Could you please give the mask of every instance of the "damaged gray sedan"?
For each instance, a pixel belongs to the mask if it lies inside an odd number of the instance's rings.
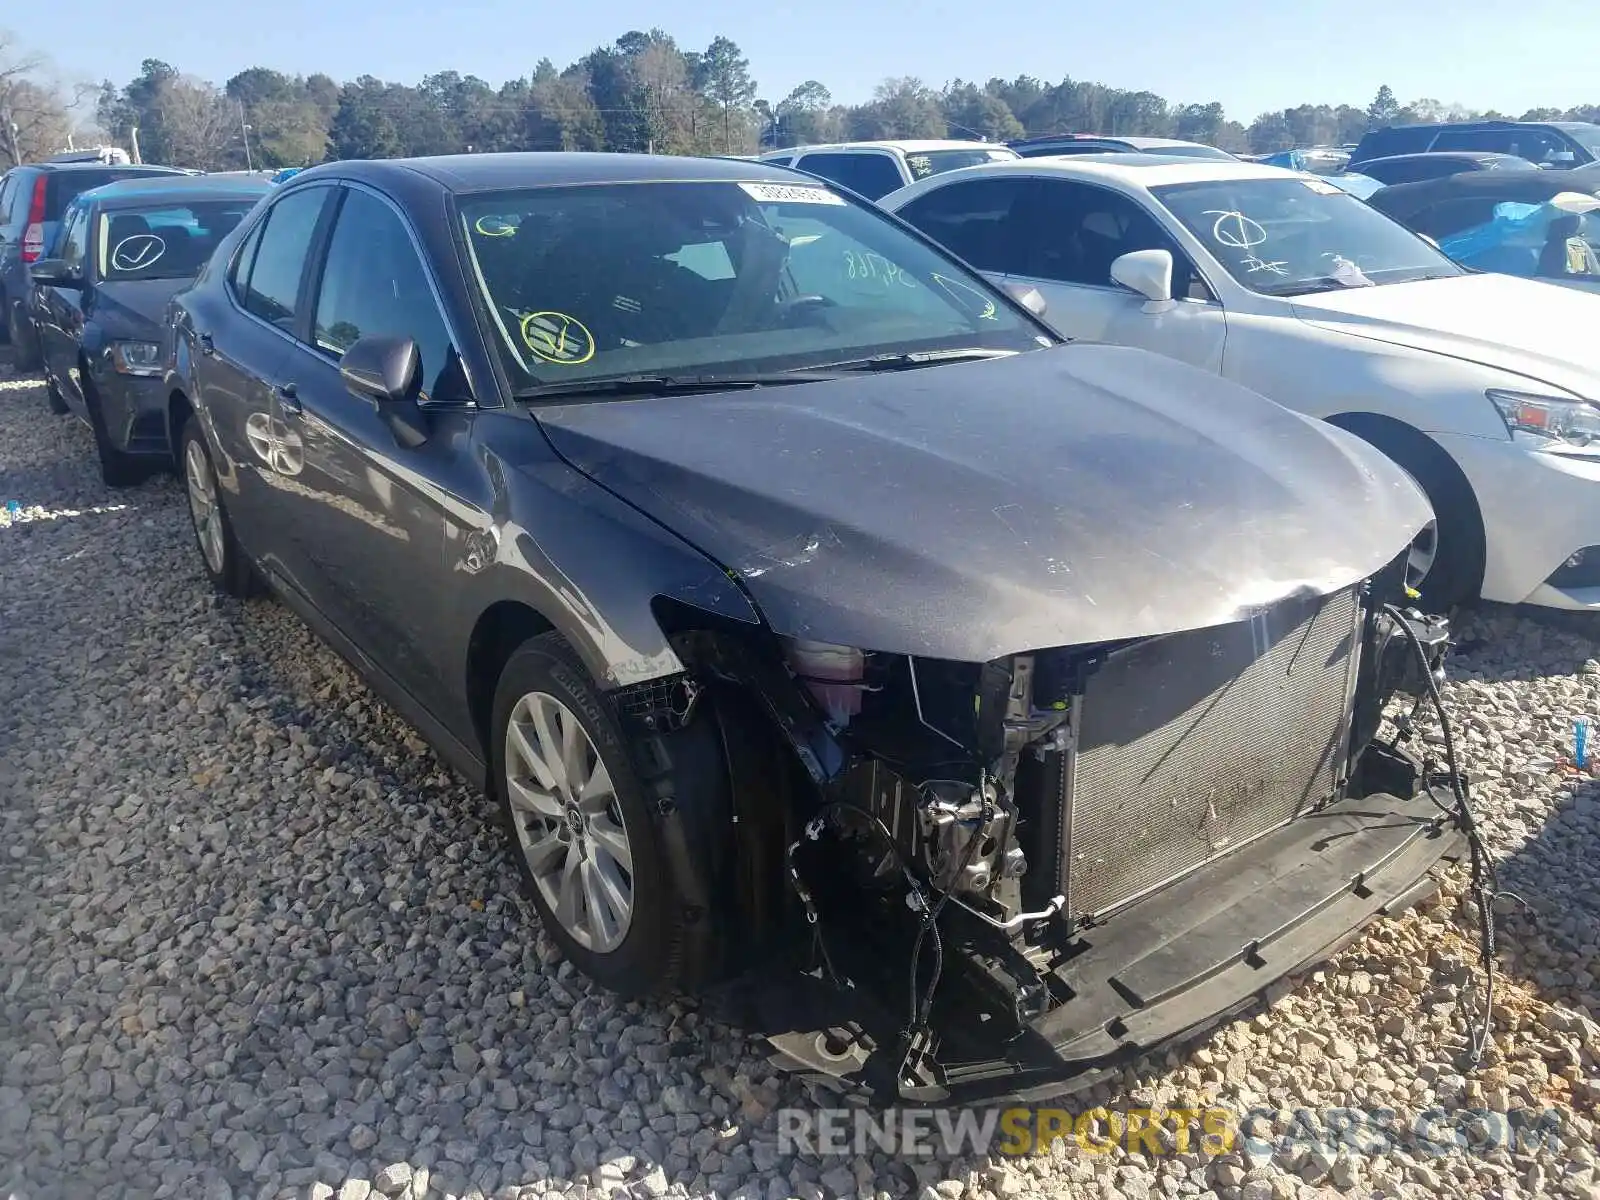
[[[601,984],[630,993],[692,990],[769,1037],[784,1065],[882,1099],[941,1101],[1042,1096],[1096,1080],[1152,1047],[1206,1027],[1430,889],[1439,864],[1463,853],[1464,782],[1377,735],[1390,696],[1436,697],[1446,627],[1405,608],[1406,549],[1431,512],[1411,482],[1365,443],[1172,360],[1109,345],[1062,345],[1030,311],[893,218],[784,170],[726,160],[539,154],[331,164],[300,173],[249,218],[175,304],[169,411],[206,573],[234,595],[267,582],[498,803],[533,906],[564,953]]]

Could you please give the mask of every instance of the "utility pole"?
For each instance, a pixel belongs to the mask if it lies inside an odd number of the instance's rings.
[[[142,164],[142,159],[139,148],[138,137],[138,127],[133,125],[130,129],[130,138],[132,153],[132,161],[136,164]]]
[[[253,170],[253,164],[249,140],[249,133],[250,127],[245,120],[245,112],[242,100],[239,100],[238,105],[240,123],[246,158],[247,171]]]

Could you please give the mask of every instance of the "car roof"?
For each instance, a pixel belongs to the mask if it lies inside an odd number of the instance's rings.
[[[166,177],[183,174],[179,169],[155,164],[110,163],[97,161],[56,162],[43,161],[17,164],[12,170],[36,170],[44,172],[62,172],[66,173],[118,171]]]
[[[1196,159],[1130,152],[1036,157],[985,164],[965,169],[958,175],[969,178],[975,173],[1040,172],[1115,181],[1150,187],[1173,183],[1217,181],[1258,178],[1316,178],[1305,173],[1267,165],[1219,159]]]
[[[1383,156],[1364,160],[1360,165],[1364,167],[1371,164],[1426,160],[1489,162],[1520,162],[1537,167],[1528,160],[1519,156],[1501,152],[1464,150],[1413,152]]]
[[[1008,143],[1011,147],[1048,145],[1054,143],[1081,143],[1097,141],[1129,146],[1135,150],[1150,148],[1165,148],[1185,146],[1201,146],[1207,149],[1214,149],[1206,144],[1188,140],[1136,135],[1111,135],[1075,133],[1039,135],[1027,138],[1015,139]]]
[[[800,176],[786,168],[762,162],[710,157],[588,152],[496,152],[393,159],[343,160],[303,170],[278,187],[289,190],[331,177],[345,177],[377,183],[421,176],[456,194],[517,188],[606,184],[610,183],[760,181],[794,183]]]
[[[259,197],[271,191],[273,186],[268,181],[248,176],[163,175],[154,177],[118,180],[92,189],[82,194],[80,198],[107,207],[143,205],[159,201],[179,203],[189,200],[211,199],[230,196]]]
[[[1600,195],[1600,167],[1586,166],[1576,169],[1511,172],[1476,172],[1385,187],[1370,199],[1375,206],[1393,214],[1412,214],[1443,200],[1477,198],[1540,203],[1564,191],[1584,191]]]
[[[1583,123],[1536,121],[1521,121],[1502,119],[1473,120],[1437,122],[1418,122],[1388,125],[1370,131],[1366,136],[1372,136],[1390,130],[1420,130],[1437,131],[1447,129],[1487,129],[1517,127],[1559,127],[1566,125]]]
[[[850,142],[802,145],[771,152],[763,157],[781,156],[801,153],[832,152],[867,149],[872,150],[897,150],[907,154],[926,153],[944,150],[974,149],[1001,150],[1010,149],[1005,143],[970,140],[936,139],[908,139],[904,140],[870,140]]]

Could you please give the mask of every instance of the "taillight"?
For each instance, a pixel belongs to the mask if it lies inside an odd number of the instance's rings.
[[[36,177],[30,208],[28,222],[24,235],[22,247],[22,257],[24,262],[31,263],[39,259],[43,252],[47,178],[43,173]]]

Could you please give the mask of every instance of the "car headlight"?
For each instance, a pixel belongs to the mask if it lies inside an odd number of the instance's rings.
[[[110,357],[114,371],[123,374],[141,376],[159,375],[161,371],[161,348],[158,343],[133,341],[118,341],[112,343]]]
[[[1600,449],[1600,409],[1587,401],[1503,390],[1491,389],[1485,393],[1494,404],[1511,432],[1524,432],[1575,447]]]

